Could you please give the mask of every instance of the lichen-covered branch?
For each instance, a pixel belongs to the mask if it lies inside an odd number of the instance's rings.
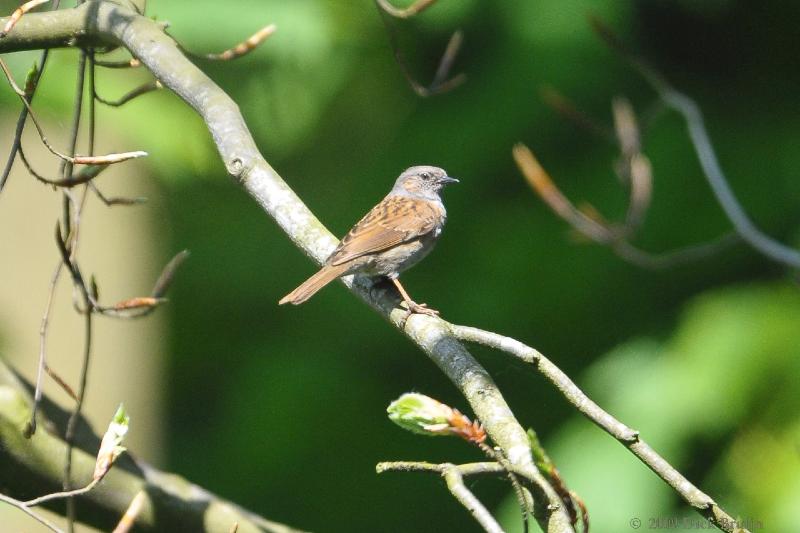
[[[199,531],[227,533],[235,522],[239,522],[239,531],[251,533],[264,532],[287,533],[297,531],[287,526],[269,521],[240,508],[175,475],[161,472],[123,455],[101,482],[90,491],[76,499],[78,520],[106,531],[113,529],[138,493],[143,492],[145,496],[136,519],[137,531]],[[39,430],[28,439],[22,434],[30,417],[31,387],[19,379],[0,358],[0,487],[0,491],[20,501],[60,491],[67,444],[57,435],[62,434],[69,415],[45,399]],[[76,442],[72,460],[75,482],[81,486],[89,484],[93,477],[96,460],[95,453],[101,441],[81,417],[77,423]],[[63,500],[48,500],[43,506],[63,513]]]

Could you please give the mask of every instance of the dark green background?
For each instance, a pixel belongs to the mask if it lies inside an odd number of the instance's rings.
[[[422,83],[429,81],[451,32],[461,27],[466,39],[454,71],[467,73],[467,83],[450,93],[425,100],[413,95],[393,59],[384,25],[371,1],[149,2],[148,14],[171,22],[170,33],[193,51],[224,50],[267,22],[276,22],[279,31],[259,50],[233,63],[203,63],[203,67],[238,103],[266,158],[326,225],[339,236],[386,193],[399,171],[413,164],[437,164],[462,181],[445,192],[449,223],[435,253],[402,279],[413,297],[441,310],[446,319],[511,335],[540,349],[614,413],[638,429],[668,459],[737,516],[760,520],[770,532],[796,529],[799,487],[800,296],[787,271],[743,246],[667,272],[652,272],[629,266],[603,247],[581,244],[526,186],[510,155],[516,141],[528,143],[570,199],[590,202],[611,220],[624,217],[627,195],[612,171],[616,147],[581,130],[544,104],[539,89],[552,85],[601,122],[610,126],[610,99],[625,94],[640,113],[653,106],[656,97],[633,71],[591,32],[586,15],[598,14],[701,106],[723,166],[742,205],[762,229],[796,246],[800,221],[800,59],[800,3],[746,1],[644,1],[636,2],[443,0],[412,21],[392,21],[413,72]],[[466,401],[423,354],[336,283],[299,308],[277,307],[276,301],[312,273],[314,267],[226,174],[200,121],[170,94],[146,95],[120,114],[120,125],[143,144],[162,183],[170,250],[188,248],[193,254],[176,281],[165,313],[170,313],[167,468],[268,517],[315,531],[446,531],[478,529],[437,478],[420,474],[374,474],[374,464],[383,460],[472,461],[481,455],[460,441],[412,436],[389,423],[384,407],[404,391],[420,391],[467,411]],[[568,406],[551,385],[503,355],[476,348],[522,423],[537,430],[572,488],[585,497],[596,531],[628,531],[630,517],[693,516],[652,473]],[[644,149],[654,166],[654,202],[636,242],[647,250],[662,251],[715,238],[730,227],[704,180],[679,117],[667,113],[646,133]],[[514,528],[519,522],[505,482],[484,480],[469,485]],[[143,74],[101,72],[100,85],[118,95]],[[51,104],[66,110],[71,81]]]

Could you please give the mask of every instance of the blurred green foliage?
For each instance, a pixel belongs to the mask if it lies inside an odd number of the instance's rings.
[[[610,219],[623,217],[627,198],[612,172],[615,148],[575,127],[541,101],[538,90],[547,85],[557,88],[587,113],[610,125],[610,98],[626,94],[641,113],[656,102],[642,80],[592,34],[585,15],[597,13],[700,103],[724,168],[746,210],[769,234],[798,245],[800,141],[798,4],[766,5],[752,0],[605,2],[550,0],[505,2],[443,0],[412,21],[391,21],[414,77],[427,84],[452,30],[463,28],[466,42],[454,68],[469,80],[451,93],[424,100],[413,94],[393,59],[385,26],[371,1],[263,0],[172,2],[152,0],[147,13],[171,23],[169,33],[194,52],[220,51],[272,21],[279,29],[258,51],[232,63],[202,62],[202,68],[238,102],[266,158],[330,229],[340,235],[385,193],[400,170],[413,164],[439,164],[462,182],[445,193],[450,223],[435,253],[403,278],[412,296],[441,310],[447,319],[512,335],[543,350],[607,409],[641,431],[645,439],[735,515],[761,520],[770,531],[790,531],[798,492],[799,311],[797,287],[779,267],[743,246],[668,272],[649,272],[627,265],[605,248],[574,243],[565,227],[527,188],[509,156],[513,142],[526,141],[569,197],[589,201]],[[100,109],[100,130],[124,131],[133,147],[150,151],[152,168],[163,182],[171,249],[189,248],[194,256],[181,270],[171,295],[167,462],[164,466],[273,519],[317,531],[446,531],[478,528],[437,479],[419,474],[374,474],[377,461],[407,459],[454,462],[480,459],[476,451],[451,439],[423,439],[397,429],[385,417],[385,404],[405,391],[421,391],[462,410],[466,403],[426,357],[341,288],[333,284],[300,308],[278,308],[275,302],[313,272],[313,267],[246,195],[229,181],[200,119],[167,91],[139,98],[121,110]],[[575,413],[545,381],[499,354],[478,349],[522,423],[535,428],[569,485],[585,497],[596,531],[626,531],[630,519],[689,513],[664,484],[619,445]],[[647,131],[644,148],[654,165],[654,200],[637,243],[658,252],[713,238],[730,228],[701,175],[681,120],[668,114]],[[74,51],[56,51],[37,99],[44,113],[64,121],[72,99]],[[99,71],[99,90],[110,99],[147,80],[146,72]],[[481,480],[470,484],[490,507],[499,506],[510,490],[503,480]],[[38,54],[24,53],[9,58],[20,78]],[[0,90],[2,108],[17,109],[12,94]]]

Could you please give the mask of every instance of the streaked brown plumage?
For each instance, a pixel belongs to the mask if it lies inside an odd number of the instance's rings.
[[[433,314],[437,312],[411,300],[397,278],[401,272],[416,264],[430,252],[439,236],[446,219],[446,212],[438,193],[445,184],[458,182],[439,167],[417,166],[408,169],[400,175],[390,193],[361,219],[345,236],[320,270],[296,289],[280,300],[279,304],[291,303],[297,305],[303,303],[323,287],[338,277],[356,273],[374,276],[382,275],[392,280],[400,292],[410,312]]]

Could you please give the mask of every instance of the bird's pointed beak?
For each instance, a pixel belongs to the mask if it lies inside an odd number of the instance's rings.
[[[444,184],[457,183],[459,183],[459,180],[455,178],[449,176],[445,176],[439,179],[439,181]]]

